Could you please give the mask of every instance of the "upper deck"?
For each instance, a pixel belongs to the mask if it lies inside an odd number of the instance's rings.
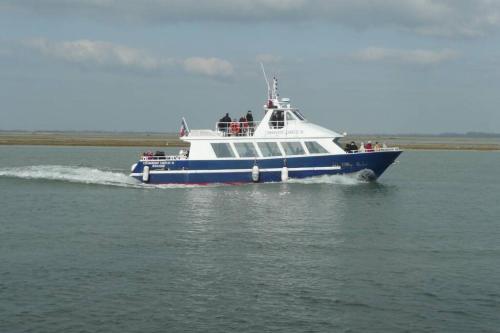
[[[278,92],[277,83],[277,79],[273,77],[272,88],[266,78],[266,82],[268,86],[268,98],[264,107],[264,115],[261,121],[254,121],[253,117],[243,117],[239,118],[246,121],[232,121],[228,114],[221,121],[215,123],[214,129],[206,129],[187,131],[182,131],[181,139],[188,142],[202,140],[221,140],[225,142],[239,141],[243,139],[287,139],[291,138],[302,139],[310,138],[315,139],[335,139],[344,136],[318,125],[309,122],[298,109],[291,106],[289,98],[280,98]]]
[[[243,139],[296,138],[328,138],[335,139],[343,136],[343,135],[307,121],[297,108],[281,107],[266,108],[264,116],[261,121],[246,121],[216,122],[213,130],[211,129],[191,130],[188,135],[182,136],[181,139],[185,141],[204,140],[213,140],[236,141]]]
[[[277,89],[277,81],[274,77],[272,89],[268,86],[269,95],[264,108],[264,114],[261,120],[255,121],[250,111],[238,121],[227,114],[211,129],[189,130],[184,120],[181,132],[181,139],[190,143],[189,159],[196,160],[222,158],[223,155],[230,159],[233,155],[239,158],[253,158],[257,157],[272,158],[262,153],[260,146],[264,149],[268,144],[281,153],[273,156],[300,156],[306,154],[343,154],[347,153],[338,145],[338,139],[343,135],[312,123],[307,120],[298,109],[291,106],[289,98],[280,98]],[[223,146],[226,152],[233,152],[233,154],[218,154],[217,150]],[[252,148],[254,153],[247,155],[247,150]],[[291,146],[295,149],[287,149]]]

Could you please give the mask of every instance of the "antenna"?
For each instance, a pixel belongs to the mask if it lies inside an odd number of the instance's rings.
[[[264,66],[262,62],[260,62],[261,68],[267,85],[269,98],[273,98],[271,96],[271,88],[266,74]]]

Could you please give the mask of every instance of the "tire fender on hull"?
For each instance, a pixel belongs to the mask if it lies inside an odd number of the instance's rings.
[[[143,171],[142,178],[143,182],[149,182],[150,174],[150,170],[149,166],[144,166]]]
[[[281,180],[282,182],[286,182],[287,181],[289,177],[288,172],[288,168],[285,166],[284,166],[281,171]]]
[[[254,165],[252,169],[252,181],[254,182],[258,182],[260,177],[260,171],[258,166],[256,165]]]

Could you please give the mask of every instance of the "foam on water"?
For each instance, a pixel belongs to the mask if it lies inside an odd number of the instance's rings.
[[[36,166],[26,166],[20,167],[0,168],[0,177],[5,177],[26,179],[45,180],[62,181],[76,183],[102,185],[135,188],[156,188],[161,189],[184,188],[215,186],[222,186],[225,184],[195,185],[174,184],[158,185],[144,184],[124,173],[115,171],[98,169],[90,167],[74,166],[52,165],[40,165]],[[353,175],[327,175],[301,179],[290,179],[286,182],[296,184],[329,184],[356,185],[368,182],[355,174]]]
[[[306,178],[298,179],[290,179],[287,181],[288,183],[303,184],[329,184],[352,185],[356,185],[368,183],[368,181],[364,179],[357,174],[353,174],[351,175],[325,175]]]
[[[91,184],[106,185],[126,187],[141,187],[140,183],[134,179],[123,173],[111,171],[102,170],[95,168],[76,166],[48,165],[41,165],[37,166],[30,166],[6,168],[0,168],[0,177],[7,177],[27,179],[47,180],[64,181],[76,183]]]
[[[203,187],[212,186],[219,186],[224,184],[203,185],[191,184],[164,184],[158,185],[142,183],[122,172],[108,170],[104,170],[88,167],[56,165],[39,165],[35,166],[29,166],[5,168],[0,168],[0,177],[4,177],[39,180],[49,180],[76,183],[124,187],[133,188],[165,189]]]

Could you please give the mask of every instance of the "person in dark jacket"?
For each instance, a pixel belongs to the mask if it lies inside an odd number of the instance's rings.
[[[277,119],[277,128],[283,128],[284,126],[284,112],[280,110],[279,112],[278,110]]]
[[[276,112],[273,112],[270,118],[271,127],[273,128],[277,128],[277,124],[278,118]]]
[[[229,124],[233,121],[232,120],[227,112],[226,114],[222,119],[221,117],[219,126],[223,132],[228,133],[229,128]]]
[[[355,142],[353,141],[346,143],[344,150],[349,153],[351,153],[358,150],[358,148]]]
[[[352,144],[348,142],[348,143],[345,144],[344,150],[349,153],[350,152],[352,151],[351,145]]]
[[[248,124],[248,127],[250,135],[253,135],[254,127],[252,111],[250,110],[249,109],[246,115],[246,120]]]
[[[243,115],[239,120],[240,131],[240,135],[247,135],[248,129],[248,123],[245,117]]]
[[[232,120],[228,113],[226,113],[226,115],[222,118],[224,122],[229,123],[232,121]]]
[[[217,122],[217,127],[219,131],[224,132],[225,130],[223,122],[223,118],[220,118],[218,124]]]

